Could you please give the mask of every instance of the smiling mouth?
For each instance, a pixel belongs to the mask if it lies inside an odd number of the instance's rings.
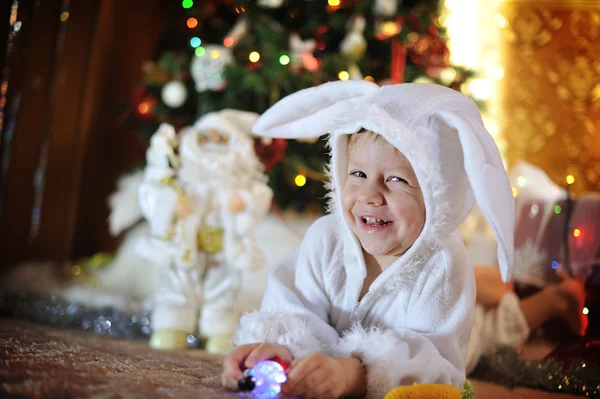
[[[359,218],[363,224],[373,227],[385,226],[393,223],[393,222],[375,218],[371,217],[360,216]]]

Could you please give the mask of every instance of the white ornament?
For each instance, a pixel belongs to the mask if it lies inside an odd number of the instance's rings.
[[[161,96],[163,103],[172,108],[179,108],[184,104],[187,99],[188,94],[185,86],[180,80],[174,80],[169,82],[164,85],[161,92]]]
[[[386,17],[392,17],[396,15],[398,4],[401,3],[399,0],[376,0],[374,4],[373,13],[376,15]]]
[[[340,44],[340,49],[343,55],[350,59],[351,61],[355,62],[362,59],[366,51],[367,43],[363,35],[366,23],[365,17],[357,16],[350,22],[349,30],[347,34]]]
[[[226,83],[224,79],[223,72],[225,66],[233,62],[233,58],[231,50],[226,47],[218,45],[206,45],[205,51],[202,55],[193,57],[191,65],[191,73],[195,83],[196,91],[201,92],[208,90],[220,90],[224,87]]]
[[[303,66],[309,70],[315,70],[318,66],[318,62],[313,55],[314,50],[316,46],[316,41],[313,39],[309,39],[303,42],[299,35],[294,33],[290,35],[289,42],[291,57],[291,64],[295,67]]]
[[[283,1],[284,0],[259,0],[257,4],[261,7],[268,8],[278,8],[282,5]]]

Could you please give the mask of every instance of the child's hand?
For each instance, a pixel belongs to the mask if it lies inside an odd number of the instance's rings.
[[[243,371],[254,366],[258,362],[264,360],[272,359],[277,357],[283,360],[291,363],[293,359],[292,355],[286,347],[282,345],[265,343],[256,343],[254,344],[243,345],[236,348],[225,358],[223,366],[222,385],[226,388],[233,390],[238,389],[238,383],[239,379],[243,378]]]
[[[282,391],[286,396],[293,397],[299,396],[305,398],[338,398],[342,396],[364,396],[366,389],[366,378],[364,369],[360,360],[353,358],[333,358],[321,353],[314,353],[293,362],[288,375],[288,381],[282,385]]]

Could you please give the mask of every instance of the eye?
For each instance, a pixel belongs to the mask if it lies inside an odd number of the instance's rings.
[[[361,171],[356,170],[351,172],[350,175],[353,176],[360,178],[365,178],[367,177],[366,174]]]
[[[404,179],[397,176],[389,176],[386,181],[399,182],[407,184],[409,183]]]

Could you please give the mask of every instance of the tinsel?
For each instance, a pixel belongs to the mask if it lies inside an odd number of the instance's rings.
[[[59,328],[67,328],[88,331],[95,334],[111,336],[128,339],[148,339],[152,333],[151,310],[141,310],[131,313],[124,312],[114,307],[107,307],[91,308],[74,301],[69,301],[59,296],[54,295],[50,296],[29,292],[21,291],[17,293],[0,293],[0,317],[6,317],[30,321]],[[187,337],[188,346],[192,348],[198,348],[203,345],[197,335],[192,334]]]
[[[483,357],[474,371],[470,376],[471,379],[477,379],[511,387],[519,387],[591,397],[600,397],[600,364],[597,359],[574,357],[566,361],[562,359],[547,358],[543,360],[526,360],[521,357],[520,350],[508,347],[503,347]],[[594,345],[593,341],[585,345]],[[596,340],[596,346],[600,345]]]

